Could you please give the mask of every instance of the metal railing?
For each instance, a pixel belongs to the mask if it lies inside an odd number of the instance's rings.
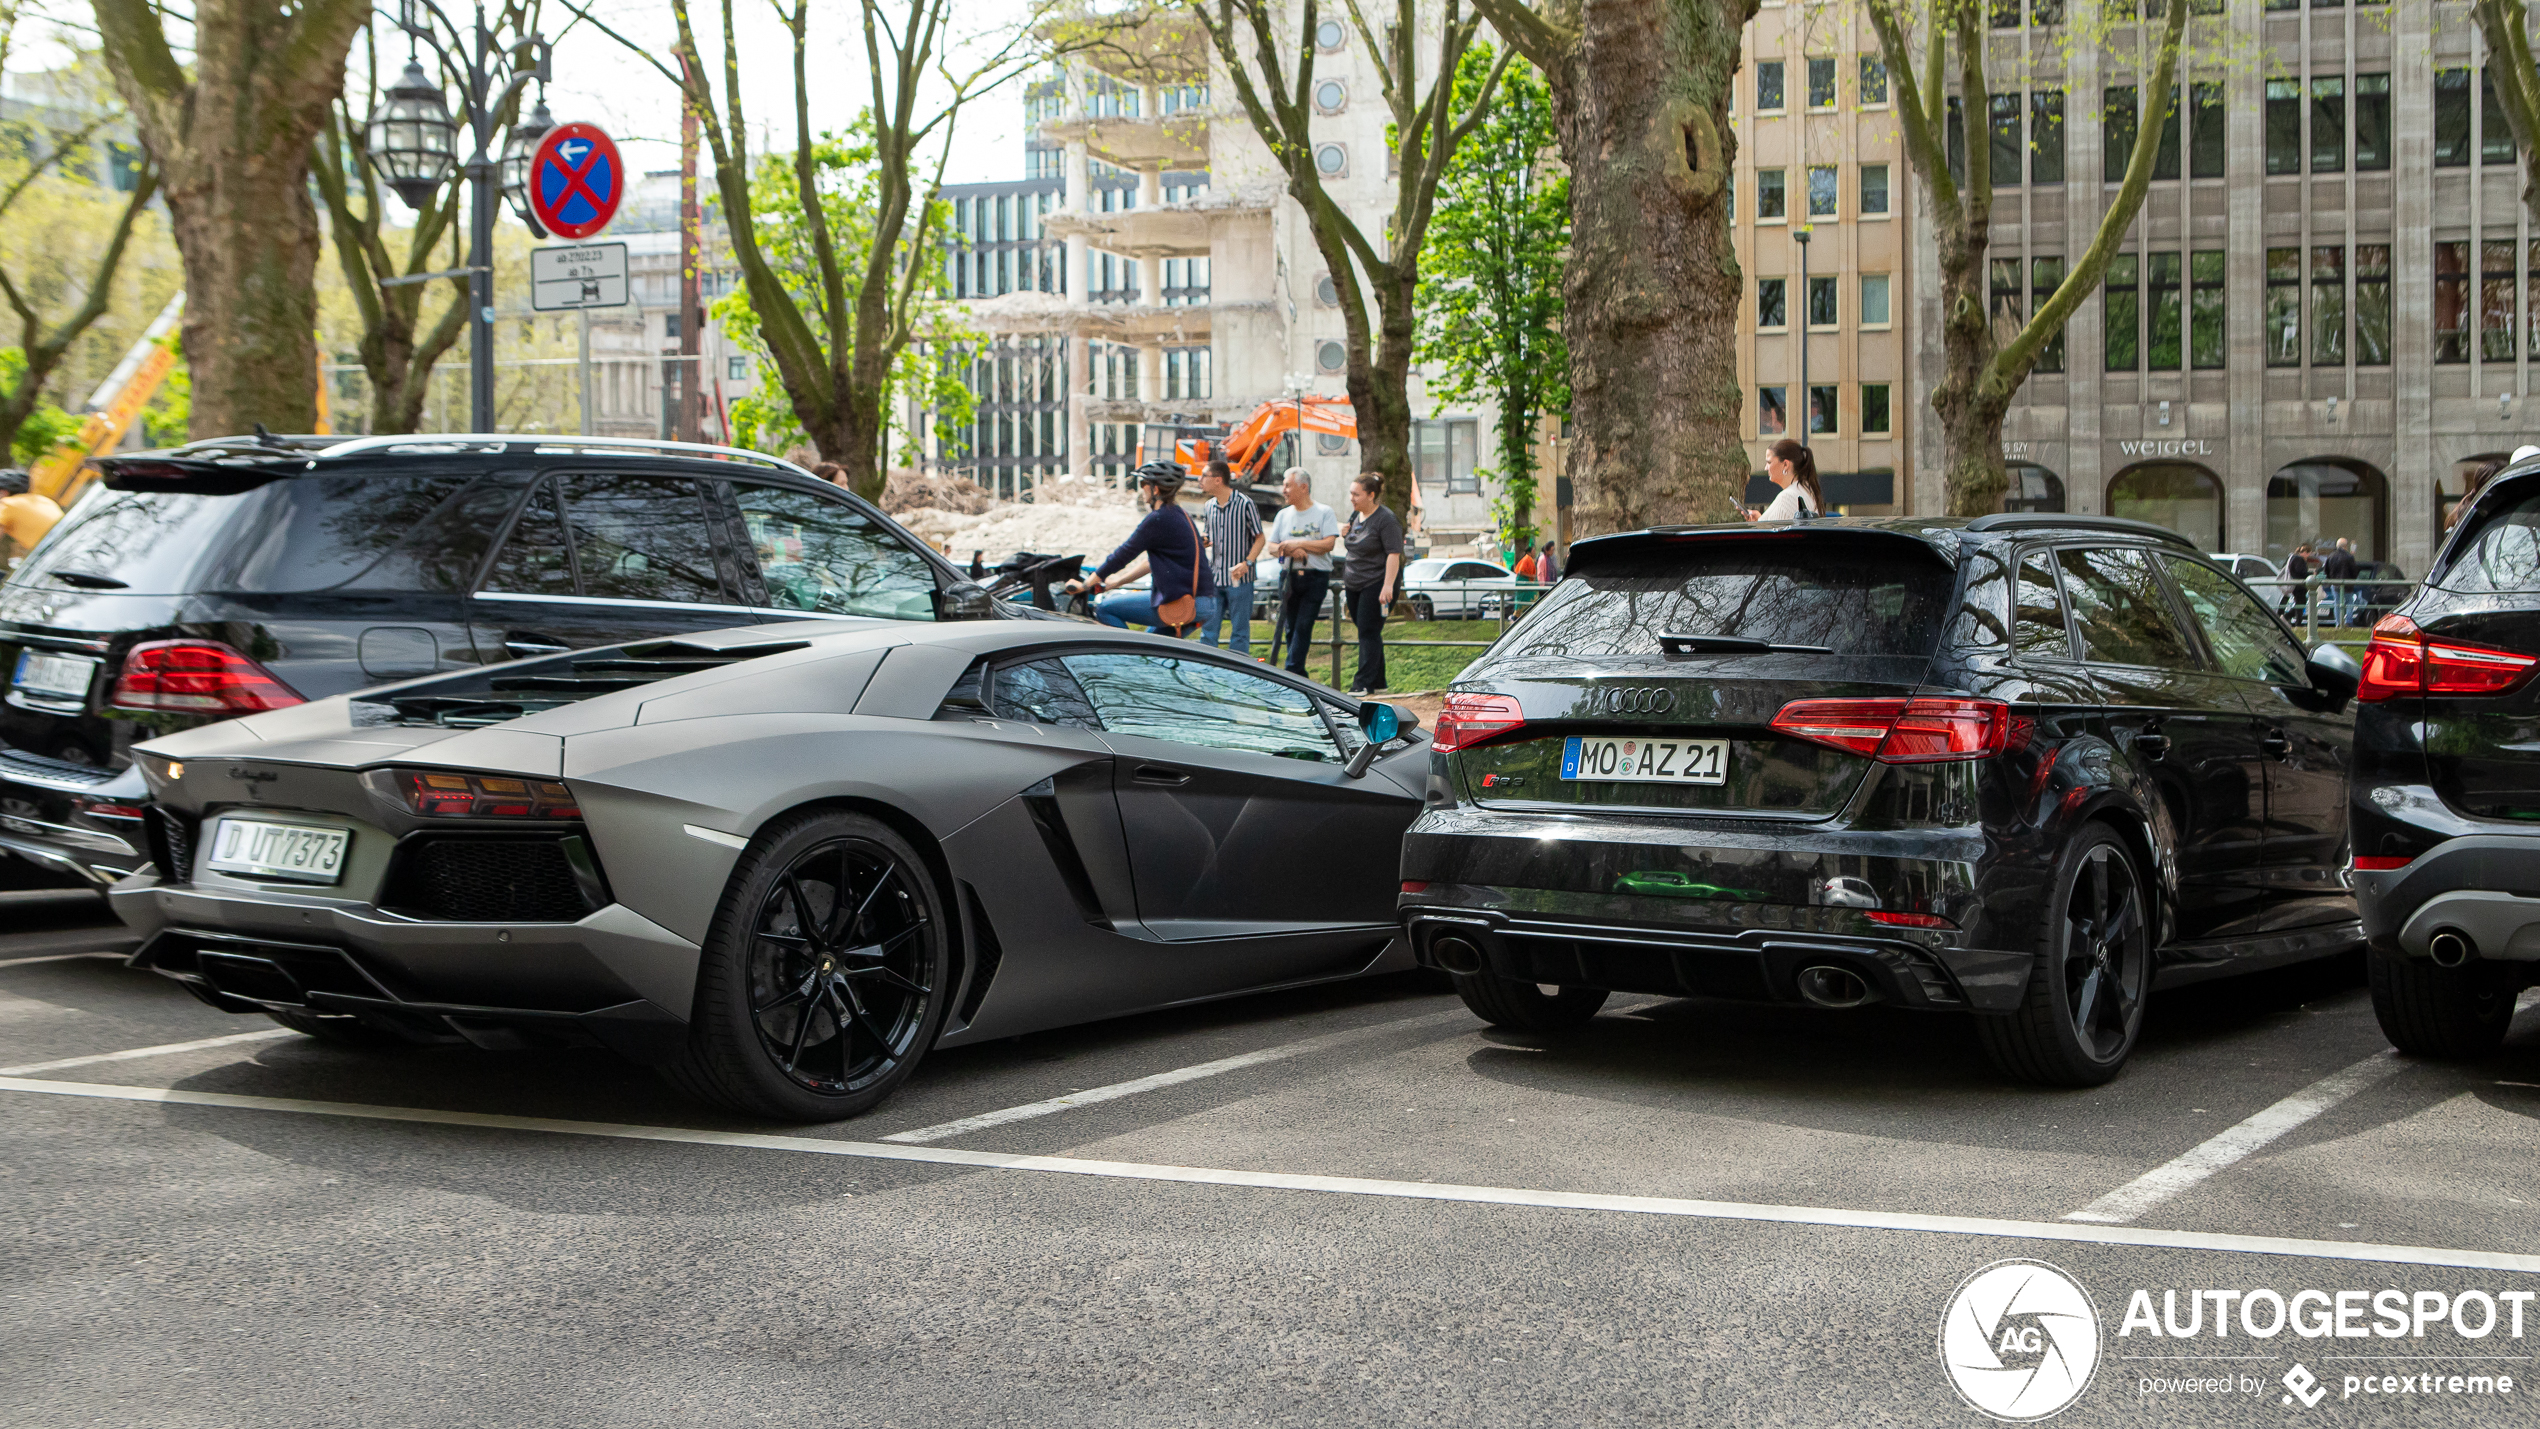
[[[1386,639],[1381,642],[1386,648],[1466,648],[1484,651],[1495,646],[1517,619],[1551,586],[1532,582],[1520,582],[1511,587],[1491,587],[1482,595],[1467,594],[1466,605],[1485,602],[1491,606],[1481,618],[1496,622],[1496,632],[1487,640]],[[1331,673],[1327,682],[1336,688],[1342,683],[1344,651],[1356,644],[1355,637],[1344,633],[1344,591],[1336,585],[1327,593],[1324,610],[1317,613],[1318,624],[1328,615],[1330,633],[1328,647]],[[1273,632],[1268,661],[1277,664],[1287,630],[1285,622],[1279,618],[1284,612],[1285,598],[1276,596],[1268,604]],[[1492,601],[1487,598],[1504,590],[1508,598]],[[1394,608],[1399,611],[1410,597],[1399,597]],[[1388,614],[1388,625],[1404,617]]]
[[[2305,645],[2317,645],[2323,625],[2333,630],[2359,630],[2358,640],[2366,639],[2374,622],[2408,600],[2421,582],[2405,578],[2354,578],[2335,580],[2316,574],[2297,580],[2281,577],[2244,580],[2244,584],[2274,603],[2277,610],[2302,628]]]

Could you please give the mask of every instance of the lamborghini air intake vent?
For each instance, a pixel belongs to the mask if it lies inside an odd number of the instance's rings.
[[[165,882],[182,884],[191,882],[191,868],[197,823],[162,805],[152,804],[146,810],[145,835],[152,859]]]
[[[557,837],[492,838],[412,837],[399,848],[379,903],[385,910],[419,918],[471,922],[575,922],[606,903],[585,843],[576,835]]]

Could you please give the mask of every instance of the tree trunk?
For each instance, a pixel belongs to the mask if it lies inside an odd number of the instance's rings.
[[[1361,469],[1381,474],[1380,500],[1397,514],[1408,533],[1415,481],[1411,457],[1411,441],[1414,413],[1407,389],[1416,333],[1413,273],[1371,273],[1369,284],[1377,300],[1377,330],[1369,372],[1363,387],[1354,371],[1348,384],[1357,426]]]
[[[276,432],[314,431],[317,307],[313,276],[320,248],[318,224],[306,190],[306,137],[238,151],[223,145],[168,175],[167,196],[172,230],[183,260],[187,297],[182,323],[183,347],[192,380],[190,438],[245,434],[259,423]]]
[[[1990,228],[1941,216],[1937,220],[1945,377],[1933,391],[1932,405],[1944,438],[1943,464],[1949,517],[1974,517],[1998,511],[2009,484],[2000,435],[2016,384],[2005,383],[1996,369],[1997,345],[1989,314],[1986,281]]]
[[[1736,144],[1727,116],[1746,23],[1757,0],[1604,0],[1583,6],[1581,28],[1564,64],[1546,66],[1571,183],[1572,253],[1565,286],[1572,385],[1574,519],[1581,535],[1671,523],[1735,520],[1750,471],[1741,435],[1743,410],[1736,363],[1736,319],[1744,287],[1724,206]]]

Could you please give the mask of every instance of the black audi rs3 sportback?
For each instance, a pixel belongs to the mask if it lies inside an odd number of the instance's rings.
[[[2393,1045],[2411,1055],[2467,1059],[2496,1051],[2508,1031],[2519,992],[2540,981],[2540,679],[2540,462],[2490,479],[2440,550],[2421,589],[2376,624],[2364,658],[2349,809],[2354,831],[2354,873],[2376,1014]]]
[[[2347,879],[2346,788],[2356,663],[2332,645],[2309,655],[2269,606],[2175,535],[2145,522],[2005,513],[1969,521],[1836,519],[1770,526],[1663,528],[1580,541],[1563,583],[1453,685],[1436,728],[1427,803],[1406,839],[1399,904],[1419,962],[1447,972],[1472,1010],[1499,1026],[1544,1031],[1585,1022],[1614,990],[1854,1008],[1869,1003],[1970,1013],[1993,1063],[2023,1082],[2091,1086],[2117,1075],[2136,1043],[2152,989],[2348,951],[2362,940]]]

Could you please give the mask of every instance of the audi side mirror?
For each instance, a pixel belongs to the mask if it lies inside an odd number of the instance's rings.
[[[2306,671],[2312,688],[2336,704],[2341,704],[2353,697],[2360,684],[2361,668],[2353,655],[2335,643],[2323,641],[2310,652],[2306,662]]]

